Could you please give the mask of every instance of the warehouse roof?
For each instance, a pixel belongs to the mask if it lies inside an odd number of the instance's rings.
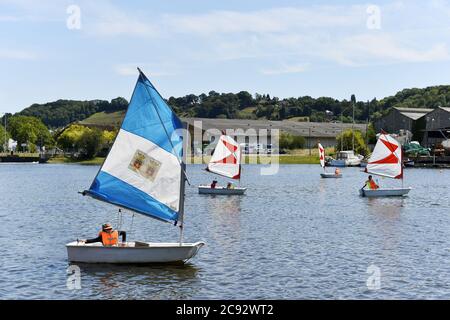
[[[247,129],[254,129],[255,130],[253,134],[258,134],[260,129],[278,129],[282,131],[290,133],[297,136],[312,137],[335,137],[342,132],[341,131],[352,127],[352,123],[310,122],[301,122],[285,120],[283,121],[257,120],[229,119],[218,119],[196,118],[183,118],[182,120],[193,126],[195,121],[197,127],[201,126],[202,130],[217,129],[221,131],[228,129],[243,129],[245,135],[252,135],[251,130],[247,133]],[[366,131],[366,124],[354,124],[354,129],[364,132]]]
[[[403,115],[413,120],[416,120],[420,118],[430,112],[434,110],[433,109],[427,108],[410,108],[394,107],[393,109],[397,110],[398,111]]]

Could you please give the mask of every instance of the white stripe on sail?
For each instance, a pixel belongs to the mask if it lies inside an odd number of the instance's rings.
[[[230,136],[222,135],[219,140],[217,144],[212,157],[208,165],[208,171],[215,173],[231,178],[239,178],[240,171],[241,149],[238,143],[233,139]]]
[[[114,144],[102,168],[103,171],[133,186],[151,196],[158,201],[168,206],[175,211],[179,210],[181,176],[180,173],[181,167],[179,161],[175,155],[161,148],[157,145],[146,139],[121,129],[118,134]]]

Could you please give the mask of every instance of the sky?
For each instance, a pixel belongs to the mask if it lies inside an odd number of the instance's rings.
[[[353,93],[358,100],[381,99],[405,88],[450,84],[450,2],[443,0],[372,1],[228,0],[164,0],[157,1],[67,0],[0,0],[0,112],[17,112],[33,104],[65,99],[89,100],[94,99],[110,100],[121,95],[129,100],[138,74],[135,67],[140,67],[164,97],[206,93],[212,90],[219,92],[237,92],[245,90],[251,93],[268,94],[282,98],[308,95],[314,97],[327,96],[348,100]]]

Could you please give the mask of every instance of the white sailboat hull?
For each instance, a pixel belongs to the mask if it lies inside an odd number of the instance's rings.
[[[366,197],[381,197],[398,196],[402,196],[407,195],[412,188],[408,187],[410,188],[388,188],[384,189],[382,188],[374,190],[366,189],[360,189],[359,192],[361,196]]]
[[[190,243],[157,243],[140,242],[137,246],[135,242],[128,242],[120,246],[104,246],[100,243],[85,244],[80,242],[74,241],[66,245],[68,254],[68,258],[69,262],[88,263],[127,264],[141,264],[164,263],[183,263],[195,256],[204,244],[204,242]]]
[[[247,189],[247,188],[238,187],[232,188],[220,187],[212,188],[209,186],[199,186],[198,188],[199,194],[204,194],[225,195],[243,195]]]
[[[342,174],[328,173],[322,173],[320,174],[322,178],[342,178]]]

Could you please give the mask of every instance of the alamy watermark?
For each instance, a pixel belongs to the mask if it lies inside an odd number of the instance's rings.
[[[79,266],[75,265],[70,265],[67,269],[67,271],[68,277],[66,281],[66,285],[67,289],[72,290],[80,290],[81,288],[81,270]]]
[[[368,289],[371,290],[377,290],[381,289],[381,269],[377,266],[373,264],[369,266],[368,267],[366,273],[370,275],[367,279],[366,284]]]
[[[366,12],[368,15],[367,22],[366,20],[366,25],[369,30],[377,30],[381,29],[381,10],[379,6],[375,5],[369,5],[366,10]]]
[[[273,175],[278,173],[279,169],[279,154],[280,150],[279,146],[280,134],[280,129],[256,129],[245,124],[246,129],[240,128],[219,129],[210,127],[204,128],[204,122],[197,120],[187,129],[180,130],[180,132],[176,132],[175,140],[178,135],[183,135],[185,147],[186,161],[187,164],[206,164],[209,158],[213,153],[221,136],[224,135],[231,137],[239,147],[240,151],[240,163],[253,164],[261,164],[260,175]],[[234,157],[224,159],[224,164],[233,163]]]
[[[69,15],[66,20],[66,25],[69,30],[80,30],[82,26],[81,21],[81,10],[79,6],[77,5],[71,5],[67,7],[66,12]]]

